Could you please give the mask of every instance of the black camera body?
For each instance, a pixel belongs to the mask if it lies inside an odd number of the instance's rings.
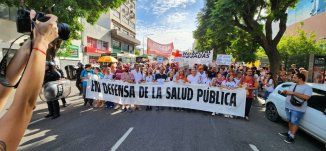
[[[34,27],[32,27],[32,21],[30,18],[30,11],[25,9],[19,9],[17,12],[17,17],[16,21],[17,31],[18,33],[22,33],[26,34],[31,33],[31,32]],[[57,26],[58,26],[58,30],[59,38],[63,40],[65,40],[69,39],[70,31],[68,24],[64,23],[58,23]],[[46,16],[45,13],[41,12],[37,12],[35,18],[35,20],[37,20],[41,22],[45,22],[49,20],[49,17]]]

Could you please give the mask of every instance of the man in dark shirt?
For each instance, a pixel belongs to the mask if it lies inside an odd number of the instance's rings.
[[[155,81],[160,83],[166,81],[167,77],[167,75],[163,72],[165,71],[164,67],[161,67],[160,69],[160,73],[155,75]]]
[[[83,66],[83,64],[79,62],[78,65],[78,69],[76,71],[76,76],[77,74],[76,79],[76,87],[77,87],[79,91],[79,95],[82,95],[83,90],[82,87],[82,82],[80,76],[79,76],[84,69]]]
[[[163,85],[167,78],[167,75],[163,72],[165,71],[164,67],[161,67],[160,69],[160,73],[155,75],[155,80],[154,78],[155,82],[159,82],[158,83]],[[156,111],[157,111],[161,110],[159,109],[164,110],[164,107],[161,107],[157,106]]]

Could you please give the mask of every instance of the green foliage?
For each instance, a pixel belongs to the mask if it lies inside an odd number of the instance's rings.
[[[135,55],[138,56],[140,55],[140,50],[136,48],[134,52]]]
[[[286,28],[287,15],[286,10],[290,7],[294,7],[298,0],[277,0],[279,1],[271,0],[206,0],[206,5],[197,16],[198,26],[194,33],[194,37],[197,41],[197,50],[209,50],[213,48],[215,51],[224,52],[231,54],[239,60],[250,62],[257,60],[257,50],[261,49],[265,51],[270,61],[277,60],[279,54],[276,47],[284,33]],[[275,22],[278,21],[280,29],[274,38],[273,37],[272,22]],[[278,64],[281,62],[277,61],[274,63]],[[276,70],[278,68],[272,68]]]
[[[70,42],[66,42],[61,45],[61,49],[58,50],[56,54],[57,57],[64,57],[62,58],[68,57],[75,51],[70,47],[71,43]]]
[[[38,11],[42,11],[42,12],[55,14],[58,18],[58,22],[64,22],[68,24],[71,31],[70,39],[80,39],[80,33],[84,27],[82,23],[80,22],[80,18],[85,18],[87,22],[92,23],[90,24],[95,24],[101,14],[111,9],[118,8],[126,0],[24,0],[26,5],[30,8]],[[19,0],[5,0],[0,2],[0,4],[5,4],[9,6],[19,6]]]

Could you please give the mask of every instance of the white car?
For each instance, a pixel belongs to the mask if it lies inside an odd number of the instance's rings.
[[[308,101],[308,107],[301,121],[299,126],[301,129],[322,142],[326,144],[326,84],[322,84],[306,83],[313,88],[313,93],[311,97]],[[287,121],[285,110],[285,98],[286,98],[284,94],[280,94],[283,90],[287,90],[294,83],[285,83],[278,85],[274,91],[270,94],[266,102],[266,109],[265,113],[268,120],[275,122],[281,119]]]

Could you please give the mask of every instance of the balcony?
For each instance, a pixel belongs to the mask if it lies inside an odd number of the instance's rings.
[[[111,32],[111,37],[115,38],[119,40],[124,41],[131,44],[136,45],[134,46],[140,45],[140,41],[130,36],[125,34],[125,33],[122,32],[117,30],[118,29],[113,29],[109,32]]]

